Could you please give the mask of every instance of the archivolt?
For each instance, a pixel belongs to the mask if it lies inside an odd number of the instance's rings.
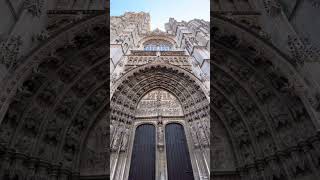
[[[126,139],[127,131],[135,126],[135,111],[141,98],[150,91],[154,89],[159,88],[166,90],[173,94],[180,101],[183,111],[186,128],[192,128],[192,131],[189,137],[193,136],[190,141],[195,151],[201,149],[206,150],[206,154],[200,154],[201,158],[198,159],[198,162],[203,162],[204,166],[205,167],[209,168],[206,163],[205,155],[209,156],[209,99],[205,93],[206,91],[198,79],[191,73],[179,67],[171,65],[156,60],[134,69],[125,74],[115,83],[114,87],[111,91],[111,139],[111,151],[115,156],[120,150],[120,153],[130,153]],[[116,160],[115,162],[111,162],[111,167],[118,167]],[[113,174],[111,171],[111,178],[113,178]]]
[[[209,109],[209,103],[208,98],[204,92],[206,92],[203,86],[197,78],[189,72],[186,71],[178,67],[166,64],[151,63],[135,69],[126,74],[115,84],[114,89],[111,89],[111,118],[119,121],[131,123],[134,118],[134,111],[136,108],[140,99],[149,91],[156,88],[161,88],[167,90],[176,96],[181,103],[187,120],[199,119],[199,117],[193,117],[201,115],[209,117],[208,113]]]
[[[213,59],[211,65],[213,81],[211,85],[211,93],[210,97],[212,101],[211,114],[215,119],[221,119],[229,133],[233,143],[234,151],[237,156],[238,168],[245,179],[258,179],[263,176],[281,178],[285,177],[294,178],[301,175],[310,177],[317,172],[311,167],[320,165],[317,160],[320,155],[318,146],[311,139],[319,141],[317,130],[319,126],[316,116],[315,110],[307,99],[306,94],[311,94],[314,90],[302,77],[297,70],[298,64],[253,33],[232,21],[221,17],[213,17],[214,25],[212,29],[214,33],[214,44]],[[307,160],[309,155],[314,159]]]
[[[13,149],[18,153],[26,155],[26,159],[31,158],[36,158],[47,161],[46,166],[52,166],[57,163],[61,163],[63,168],[68,168],[74,172],[78,172],[78,162],[77,157],[81,144],[87,135],[90,126],[104,109],[106,106],[109,86],[107,69],[109,69],[108,53],[105,50],[105,45],[109,43],[107,34],[106,15],[102,14],[82,21],[64,28],[55,36],[51,38],[43,44],[29,56],[11,72],[10,71],[4,81],[1,97],[1,115],[0,140],[8,156],[15,155],[9,153],[9,149]],[[36,168],[40,160],[33,164]],[[22,164],[16,167],[23,168]]]

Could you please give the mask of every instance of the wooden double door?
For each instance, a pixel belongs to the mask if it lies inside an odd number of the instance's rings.
[[[129,175],[129,180],[155,180],[156,174],[156,134],[155,127],[152,125],[147,124],[138,126],[136,130],[132,154]],[[167,164],[168,180],[194,180],[190,157],[189,153],[185,134],[183,126],[179,124],[175,123],[170,124],[166,125],[165,130],[166,152],[167,160]]]

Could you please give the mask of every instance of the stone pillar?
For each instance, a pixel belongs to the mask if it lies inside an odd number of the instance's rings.
[[[161,117],[158,118],[160,118],[158,122],[157,129],[157,155],[158,153],[157,160],[157,173],[158,171],[157,178],[159,180],[166,180],[167,178],[167,169],[166,164],[167,164],[166,160],[165,149],[165,144],[164,137],[165,139],[163,123],[161,119]]]

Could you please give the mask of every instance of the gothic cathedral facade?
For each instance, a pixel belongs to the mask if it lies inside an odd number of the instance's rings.
[[[111,88],[111,105],[110,146],[111,150],[110,163],[110,178],[114,180],[141,179],[186,179],[209,179],[210,169],[210,124],[209,120],[210,58],[210,26],[209,22],[197,19],[187,22],[179,22],[172,18],[165,25],[166,31],[157,30],[150,31],[150,15],[144,12],[132,13],[128,12],[121,16],[111,17],[110,26],[110,41],[111,51],[110,58]]]
[[[151,15],[144,12],[127,12],[120,16],[108,17],[109,3],[104,0],[1,0],[0,5],[0,179],[9,180],[31,179],[56,180],[206,180],[210,179],[229,180],[317,180],[320,176],[320,40],[319,36],[320,26],[319,0],[212,0],[210,22],[198,19],[187,21],[178,21],[171,17],[165,25],[165,30],[150,30]]]

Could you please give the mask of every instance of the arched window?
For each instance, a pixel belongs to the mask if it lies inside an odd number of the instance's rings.
[[[146,45],[144,50],[149,51],[157,51],[158,49],[157,45],[153,44],[150,44]]]
[[[172,45],[169,41],[163,40],[150,40],[144,43],[144,50],[147,51],[167,51],[171,50],[172,46]]]

